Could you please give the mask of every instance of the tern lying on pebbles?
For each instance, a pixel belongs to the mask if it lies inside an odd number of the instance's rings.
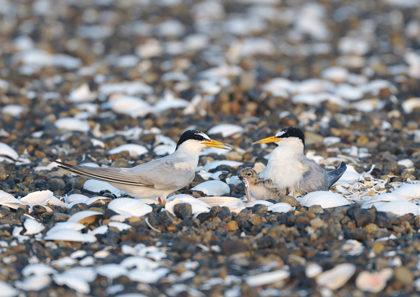
[[[231,149],[231,146],[211,139],[211,138],[204,133],[197,130],[188,130],[181,136],[174,153],[162,158],[145,163],[132,168],[101,168],[85,167],[77,165],[71,165],[58,162],[60,167],[77,174],[108,182],[117,188],[122,190],[135,197],[158,197],[158,201],[161,203],[166,203],[166,197],[172,192],[184,187],[192,182],[195,176],[195,170],[198,164],[199,156],[200,151],[205,147],[214,147],[222,149]]]
[[[304,195],[310,192],[319,191],[326,191],[343,175],[347,167],[343,162],[339,168],[328,172],[312,160],[308,159],[304,154],[304,146],[305,142],[303,132],[298,128],[294,127],[290,127],[281,130],[275,136],[263,139],[254,143],[270,143],[275,142],[278,146],[272,153],[268,161],[267,167],[258,175],[254,169],[250,168],[246,168],[241,171],[240,177],[247,179],[251,193],[256,199],[268,199],[288,195]]]

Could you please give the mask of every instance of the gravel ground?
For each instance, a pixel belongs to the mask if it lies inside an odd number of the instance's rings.
[[[419,255],[420,247],[420,169],[420,5],[417,0],[339,1],[240,0],[232,1],[127,0],[55,1],[50,0],[22,1],[0,0],[0,296],[404,296],[417,296],[420,289]],[[192,184],[174,193],[165,207],[147,199],[133,199],[109,185],[73,175],[57,167],[54,159],[74,164],[93,163],[103,166],[132,167],[173,152],[179,137],[185,130],[193,127],[235,147],[231,152],[205,150],[201,156],[195,179]],[[345,162],[349,169],[340,181],[328,191],[302,197],[279,197],[275,200],[244,205],[241,201],[245,189],[236,177],[243,167],[264,168],[273,146],[251,144],[288,126],[298,126],[305,131],[307,155],[329,170]]]

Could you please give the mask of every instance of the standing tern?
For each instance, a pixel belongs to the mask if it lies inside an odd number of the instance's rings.
[[[305,140],[303,132],[298,127],[289,127],[281,130],[274,136],[263,139],[253,143],[275,143],[279,146],[274,149],[269,158],[267,166],[259,175],[251,168],[246,168],[241,171],[240,176],[248,180],[250,190],[253,196],[258,199],[268,199],[288,195],[304,195],[310,192],[317,191],[326,191],[343,175],[348,167],[342,162],[339,168],[328,172],[319,165],[305,156],[304,151]]]
[[[232,149],[230,145],[213,140],[204,133],[197,130],[189,130],[182,134],[176,147],[175,152],[169,155],[132,168],[104,168],[86,167],[77,165],[73,165],[57,162],[60,167],[77,174],[108,182],[117,188],[122,190],[135,197],[158,197],[159,203],[166,204],[166,197],[171,193],[186,186],[192,182],[195,176],[195,170],[198,164],[199,158],[199,154],[204,147],[214,147],[222,149]]]

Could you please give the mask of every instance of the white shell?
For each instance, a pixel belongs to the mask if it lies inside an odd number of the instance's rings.
[[[59,129],[63,130],[74,131],[86,132],[90,130],[90,127],[87,121],[83,121],[75,118],[60,118],[62,119],[58,119],[55,123],[55,126]]]
[[[404,159],[399,161],[398,160],[398,165],[400,165],[406,167],[406,168],[413,167],[414,163],[409,159]]]
[[[164,98],[160,100],[153,106],[153,110],[158,113],[161,113],[167,110],[172,109],[180,108],[184,108],[190,105],[190,102],[183,99],[175,98]]]
[[[132,257],[128,257],[121,261],[120,265],[128,269],[132,269],[130,268],[135,267],[138,269],[148,269],[148,270],[157,268],[159,265],[158,263],[149,259],[143,257],[133,256]]]
[[[121,231],[127,230],[133,227],[131,225],[119,222],[109,222],[108,225],[109,227],[113,227],[119,229],[117,230]]]
[[[103,213],[95,211],[85,210],[83,211],[77,212],[70,217],[67,221],[68,222],[72,222],[77,223],[84,219],[85,219],[92,216],[102,216],[103,214]]]
[[[39,191],[33,192],[22,198],[20,201],[26,203],[30,205],[46,205],[53,196],[53,192],[52,192],[48,190],[43,190],[45,191]]]
[[[90,287],[88,283],[84,280],[73,276],[71,277],[64,273],[60,275],[54,275],[53,278],[54,282],[58,285],[61,286],[65,285],[72,289],[76,291],[84,294],[88,294],[90,291]]]
[[[79,278],[84,280],[88,282],[91,282],[95,280],[97,276],[97,273],[95,269],[94,268],[86,267],[73,267],[75,268],[71,268],[63,272],[62,275],[66,275],[66,276]]]
[[[284,213],[289,211],[293,209],[293,208],[290,204],[286,203],[278,203],[268,206],[268,210],[274,212],[280,213]]]
[[[129,198],[119,198],[113,200],[108,204],[108,208],[116,212],[117,213],[126,217],[133,217],[131,216],[139,217],[143,216],[151,212],[153,208],[150,206],[138,200]]]
[[[353,275],[355,272],[356,268],[355,264],[346,263],[340,264],[330,270],[326,271],[319,275],[316,279],[318,285],[326,287],[332,290],[338,289],[345,285],[347,282]]]
[[[312,263],[307,266],[305,270],[305,273],[308,278],[313,278],[320,274],[323,270],[321,266],[315,263]]]
[[[361,206],[361,208],[368,209],[372,207],[373,206],[377,207],[379,205],[385,202],[398,201],[403,201],[407,200],[401,195],[396,194],[395,191],[392,193],[387,193],[375,196],[365,201]]]
[[[183,203],[187,203],[191,205],[192,209],[192,213],[193,215],[197,213],[209,212],[210,208],[212,208],[208,205],[206,205],[201,201],[196,200],[198,199],[192,198],[196,201],[191,201],[191,199],[189,198],[184,198],[180,197],[182,198],[177,198],[169,200],[169,203],[168,200],[165,206],[166,211],[170,212],[171,214],[175,215],[174,210],[174,206],[177,204]]]
[[[70,255],[71,258],[76,259],[85,257],[87,254],[87,252],[83,250],[79,250],[74,252]]]
[[[168,273],[171,271],[167,268],[159,268],[153,271],[149,270],[138,269],[134,269],[129,272],[128,276],[131,280],[136,281],[147,284],[150,283],[156,283],[159,279],[163,277]]]
[[[249,286],[253,287],[257,286],[261,286],[269,284],[283,280],[289,277],[290,275],[289,271],[283,270],[276,270],[278,271],[269,272],[251,276],[246,277],[246,282]]]
[[[73,202],[79,203],[83,203],[89,199],[90,198],[86,196],[81,194],[73,194],[66,197],[66,202],[69,203],[75,203]]]
[[[12,148],[8,145],[0,142],[0,155],[8,156],[9,157],[14,160],[17,160],[19,157],[18,153]],[[1,157],[0,159],[0,163],[2,161]]]
[[[101,226],[93,230],[88,230],[88,234],[93,235],[102,234],[100,235],[105,234],[108,232],[108,227],[106,226]]]
[[[243,163],[242,162],[226,160],[222,160],[218,161],[214,161],[210,163],[207,163],[204,167],[205,170],[208,171],[217,168],[218,166],[225,165],[229,167],[236,168],[243,165]]]
[[[77,88],[72,90],[69,95],[68,100],[68,101],[75,102],[87,102],[95,100],[97,96],[96,92],[91,92],[87,83],[83,84]]]
[[[260,205],[258,204],[266,205],[268,207],[273,205],[273,203],[265,200],[256,200],[254,201],[248,202],[246,205],[247,208],[251,208],[255,205]]]
[[[30,218],[27,218],[24,223],[24,226],[26,230],[25,235],[32,235],[37,234],[44,230],[45,229],[44,225],[43,225],[35,220]]]
[[[47,231],[46,235],[48,235],[64,229],[71,229],[77,231],[79,231],[85,228],[86,227],[82,224],[73,222],[70,222],[66,221],[68,222],[59,222],[54,225],[51,229]]]
[[[1,281],[0,282],[0,291],[2,295],[0,295],[0,296],[11,297],[18,295],[20,291],[18,290],[17,290],[5,282]]]
[[[43,289],[48,286],[51,282],[51,280],[50,276],[46,275],[38,275],[40,276],[35,275],[27,278],[23,281],[17,281],[15,282],[15,286],[20,289],[27,291],[39,291]],[[4,296],[1,294],[0,292],[0,296]]]
[[[120,277],[118,276],[126,275],[127,273],[127,269],[124,267],[118,264],[104,264],[106,265],[102,265],[95,268],[97,273],[108,278],[109,279],[114,279]]]
[[[393,191],[393,192],[391,193],[400,195],[404,197],[408,200],[420,199],[420,184],[406,184]]]
[[[228,206],[224,204],[235,203],[239,202],[242,203],[244,205],[242,200],[238,198],[221,196],[213,196],[209,197],[205,197],[197,198],[198,201],[201,201],[205,203],[211,207],[216,206]]]
[[[19,208],[23,203],[22,203],[12,195],[2,190],[0,190],[0,205],[4,205],[10,208],[15,209]]]
[[[107,96],[113,93],[123,93],[131,95],[140,94],[153,94],[153,88],[150,86],[140,81],[131,81],[129,82],[108,83],[102,84],[100,85],[98,91],[103,94]]]
[[[207,181],[200,184],[191,189],[191,190],[200,191],[206,194],[206,195],[217,196],[227,194],[231,193],[230,192],[230,187],[225,183],[221,181],[213,180],[211,181]]]
[[[40,276],[40,275],[55,274],[58,272],[53,268],[43,263],[38,263],[36,264],[30,264],[26,266],[25,267],[22,271],[22,274],[26,277],[33,275]]]
[[[386,286],[388,279],[392,276],[393,272],[392,268],[385,268],[379,272],[375,272],[371,273],[367,271],[362,271],[357,277],[355,282],[356,286],[359,290],[367,292],[376,293],[381,292]]]
[[[6,114],[15,117],[19,117],[20,115],[26,108],[25,106],[16,105],[12,104],[8,104],[10,105],[5,105],[2,109],[2,114]]]
[[[235,200],[234,200],[226,202],[222,204],[219,205],[221,206],[225,206],[229,208],[229,210],[233,213],[240,213],[243,209],[247,208],[245,207],[245,203],[239,199]]]
[[[109,106],[111,107],[114,112],[119,113],[126,114],[134,118],[139,117],[143,117],[149,113],[153,112],[153,108],[145,101],[137,97],[127,96],[124,95],[119,97],[115,101],[109,102]]]
[[[206,133],[210,135],[215,134],[221,134],[223,138],[229,137],[235,134],[238,134],[243,133],[244,129],[242,126],[240,126],[232,124],[221,124],[213,127]]]
[[[62,229],[57,232],[52,233],[48,233],[44,238],[44,240],[65,241],[84,242],[96,242],[96,237],[92,235],[79,233],[78,231],[70,229]]]
[[[128,151],[131,157],[135,157],[140,156],[148,152],[148,149],[145,147],[141,145],[133,144],[125,144],[118,147],[109,150],[109,154],[117,154],[124,151]]]
[[[406,201],[393,201],[391,202],[379,204],[376,207],[378,212],[379,211],[386,212],[390,212],[396,214],[400,216],[411,213],[417,216],[420,214],[420,206],[414,203]]]
[[[341,206],[345,205],[349,205],[351,204],[347,199],[342,196],[338,194],[326,191],[315,191],[317,192],[312,192],[304,196],[300,201],[301,206],[309,207],[313,205],[319,205],[323,208],[328,208]]]
[[[125,192],[113,186],[107,182],[92,179],[86,181],[83,187],[84,189],[89,191],[98,193],[102,191],[107,190],[111,192],[111,193],[115,195],[120,196]]]
[[[406,100],[402,103],[402,107],[405,113],[410,113],[416,108],[420,107],[420,98],[411,98],[407,100]]]

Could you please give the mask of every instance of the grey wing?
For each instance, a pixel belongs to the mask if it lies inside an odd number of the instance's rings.
[[[322,167],[313,161],[305,157],[298,160],[302,163],[304,170],[302,177],[297,189],[292,190],[300,192],[304,194],[315,191],[324,191],[328,190],[328,180],[326,172]]]
[[[187,166],[183,166],[186,162],[182,159],[167,160],[167,158],[162,158],[128,169],[124,167],[123,172],[129,172],[144,183],[149,184],[153,184],[156,189],[168,190],[179,189],[191,183],[195,177],[195,171],[191,169]]]
[[[90,177],[96,179],[114,183],[129,185],[138,186],[153,187],[153,184],[148,183],[143,181],[135,176],[131,173],[123,168],[106,168],[88,167],[76,165],[67,164],[56,161],[59,165],[59,167],[80,175]]]
[[[332,186],[337,180],[339,180],[346,170],[347,168],[346,164],[343,161],[338,169],[337,167],[337,169],[327,172],[328,182],[328,188]]]

